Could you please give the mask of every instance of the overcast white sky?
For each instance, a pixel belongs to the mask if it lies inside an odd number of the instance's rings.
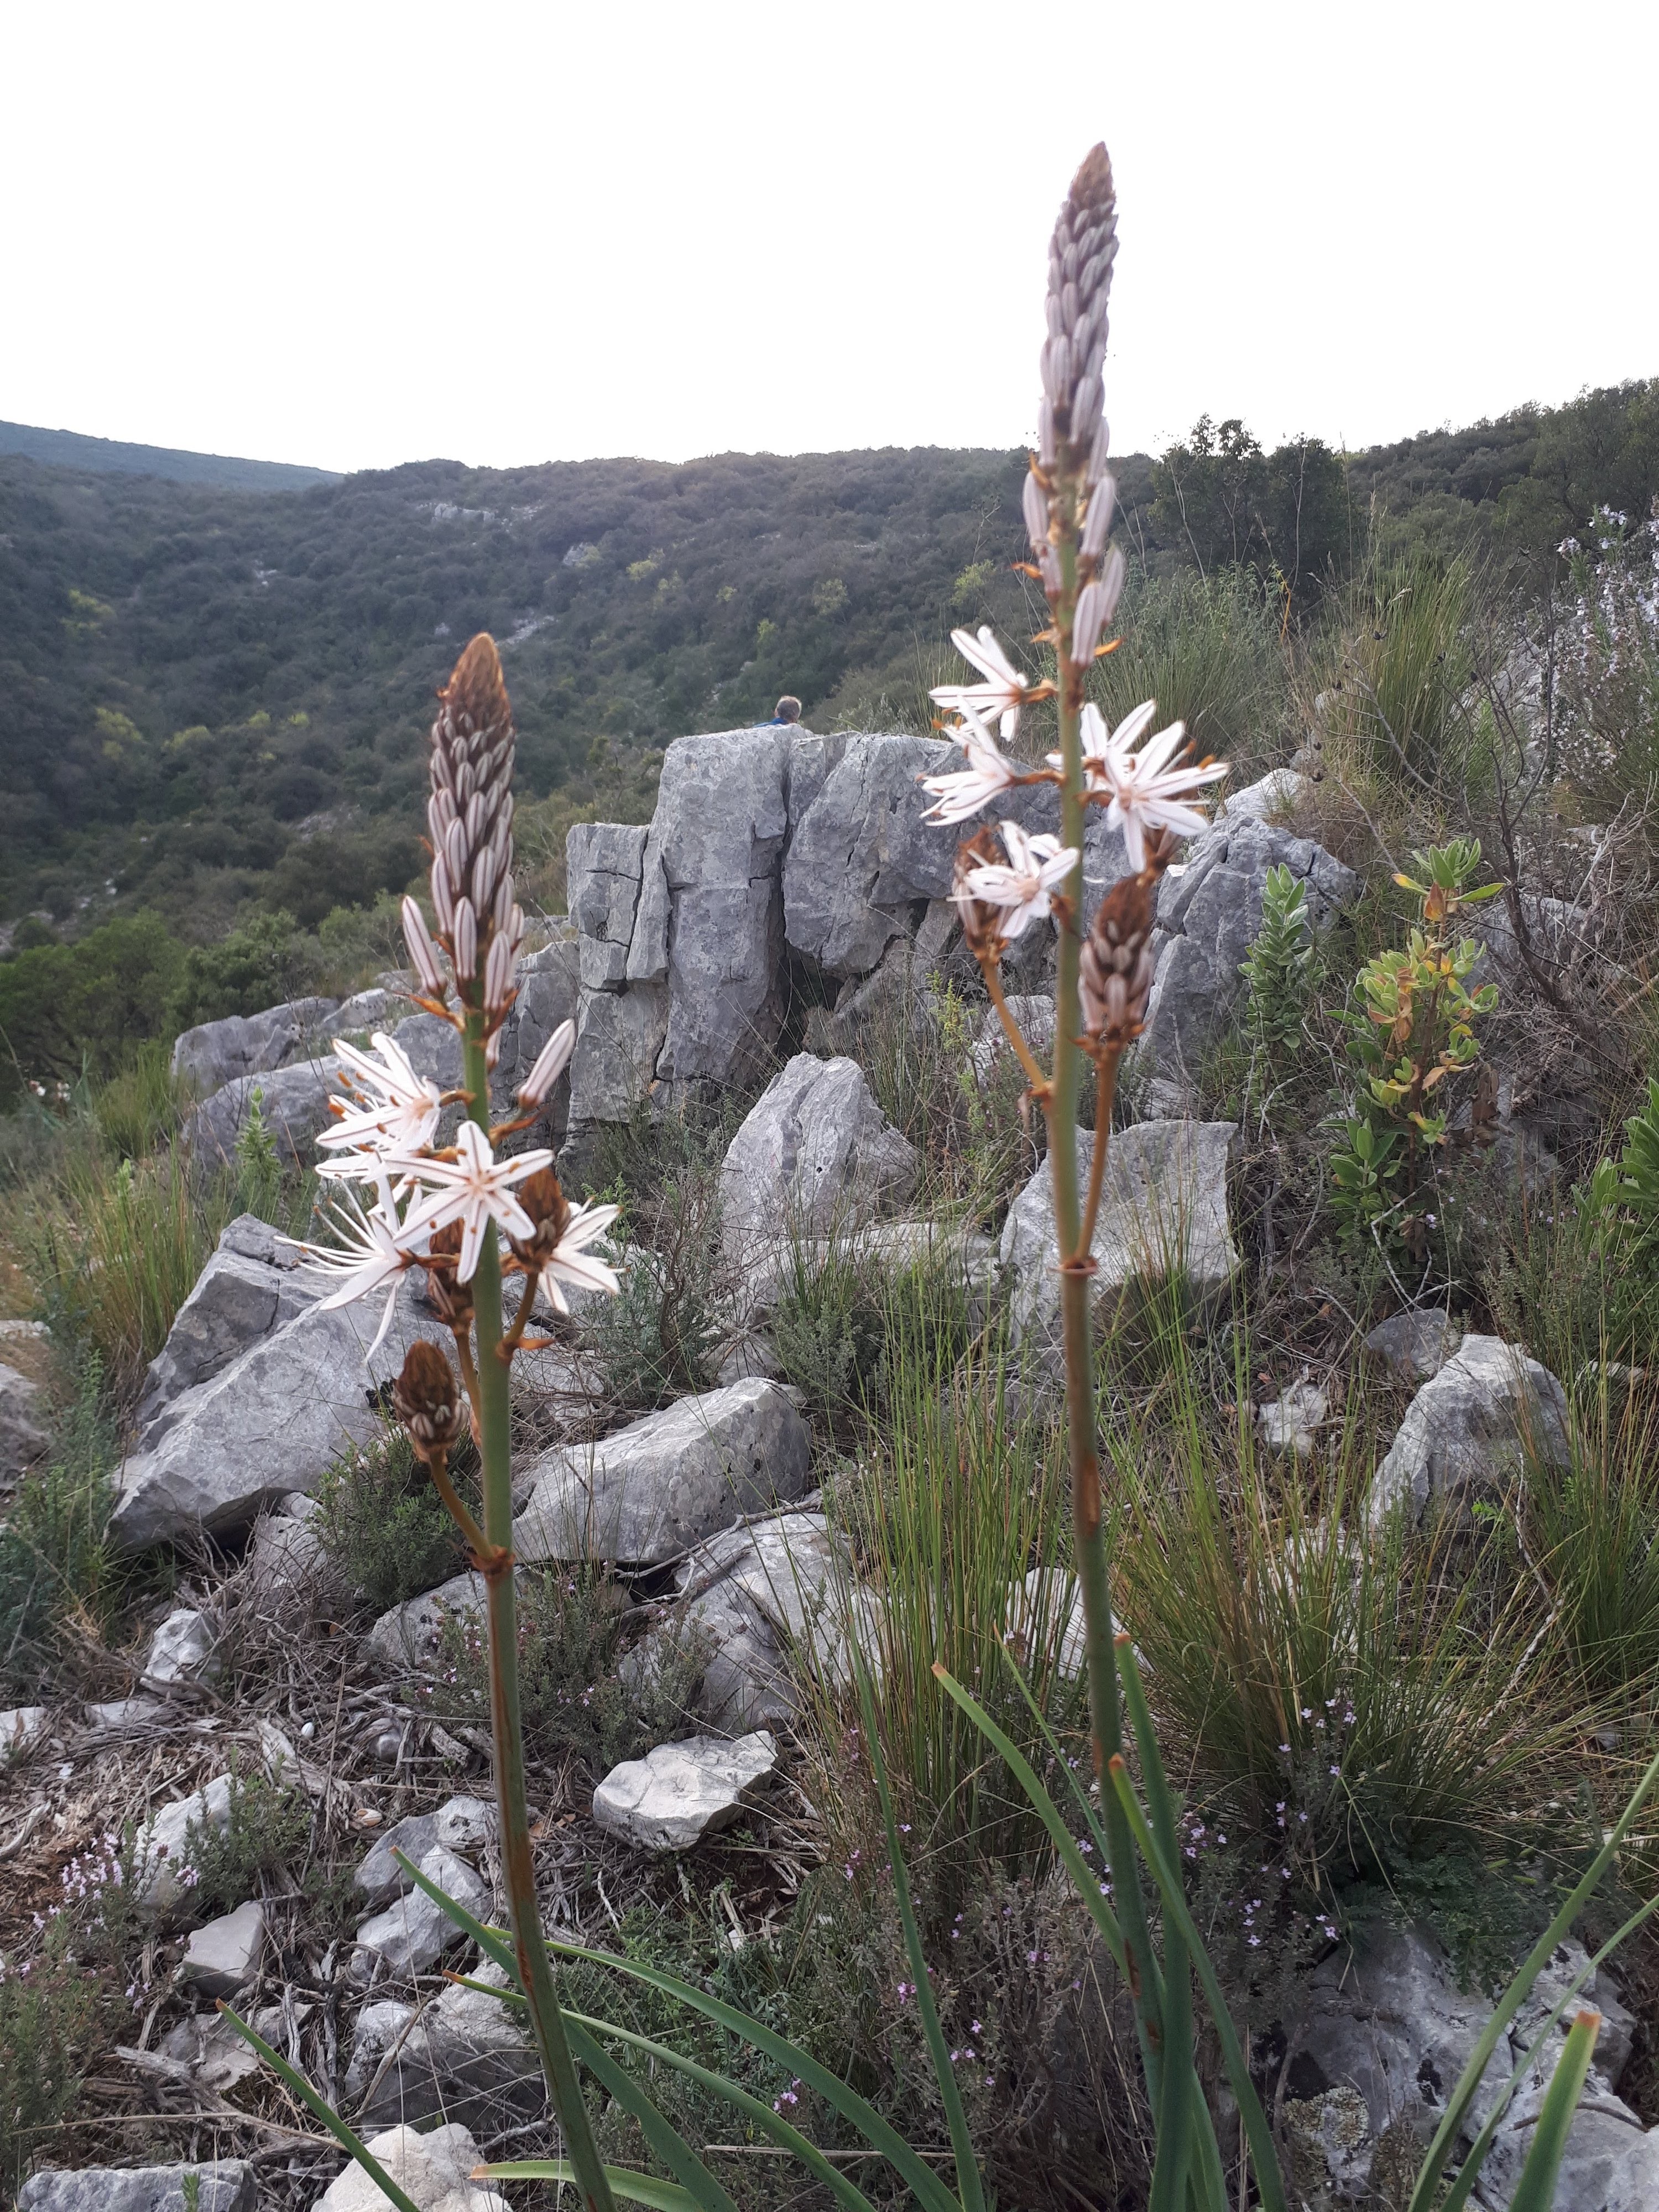
[[[979,0],[605,5],[220,0],[8,9],[0,416],[123,439],[354,469],[441,454],[493,465],[586,456],[1017,442],[1033,428],[1046,236],[1071,169],[1095,137],[1107,138],[1118,173],[1121,229],[1107,398],[1118,450],[1162,446],[1204,411],[1241,414],[1267,441],[1303,429],[1359,445],[1659,369],[1654,108],[1659,23],[1655,0],[1435,0],[1124,6]]]

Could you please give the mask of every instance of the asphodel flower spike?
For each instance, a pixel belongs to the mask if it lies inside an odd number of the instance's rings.
[[[528,1109],[540,1108],[550,1095],[573,1054],[575,1040],[574,1021],[568,1019],[556,1030],[543,1046],[526,1080],[518,1090],[519,1102]]]
[[[402,1277],[411,1267],[421,1264],[427,1241],[423,1229],[410,1219],[402,1219],[384,1166],[376,1174],[377,1197],[373,1206],[366,1209],[349,1189],[324,1209],[342,1240],[337,1245],[315,1245],[283,1237],[278,1240],[301,1253],[305,1267],[335,1279],[335,1285],[319,1302],[319,1310],[336,1310],[385,1289],[386,1295],[380,1325],[365,1358],[372,1358],[388,1333]]]

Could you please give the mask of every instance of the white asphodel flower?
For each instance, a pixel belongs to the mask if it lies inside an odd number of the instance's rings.
[[[1078,864],[1078,849],[1060,847],[1058,837],[1048,833],[1030,836],[1017,823],[1009,822],[1000,826],[1009,864],[980,863],[965,871],[962,888],[976,902],[1004,910],[1001,935],[1010,940],[1020,935],[1030,922],[1047,918],[1051,910],[1051,896]]]
[[[1086,790],[1109,796],[1114,787],[1106,775],[1105,764],[1109,753],[1126,757],[1155,717],[1156,701],[1147,701],[1126,715],[1115,731],[1109,731],[1099,708],[1092,702],[1085,702],[1080,710],[1079,730]],[[1057,771],[1064,770],[1063,755],[1056,750],[1046,756],[1047,763]]]
[[[422,1231],[430,1233],[459,1221],[464,1230],[455,1272],[458,1282],[471,1281],[491,1220],[509,1236],[529,1240],[536,1226],[513,1194],[514,1186],[552,1163],[552,1152],[541,1148],[497,1161],[484,1133],[471,1121],[463,1121],[456,1133],[454,1160],[414,1153],[392,1153],[384,1162],[388,1171],[410,1176],[427,1187],[428,1194],[414,1202],[404,1225],[406,1234]]]
[[[367,1101],[336,1098],[330,1103],[338,1109],[337,1119],[319,1135],[318,1145],[325,1149],[415,1150],[431,1142],[441,1113],[442,1096],[435,1081],[417,1075],[408,1057],[390,1036],[378,1032],[373,1036],[374,1054],[366,1054],[345,1041],[336,1041],[336,1053]]]
[[[976,685],[941,685],[930,691],[931,700],[948,710],[1000,720],[1000,734],[1004,743],[1012,742],[1017,732],[1020,709],[1033,688],[1010,662],[989,626],[982,624],[976,635],[963,628],[951,632],[951,641],[957,650],[979,671],[985,680]]]
[[[429,1233],[411,1220],[401,1221],[386,1170],[380,1167],[374,1176],[377,1185],[376,1202],[367,1210],[349,1189],[341,1203],[331,1203],[325,1210],[343,1239],[339,1246],[315,1245],[283,1237],[279,1240],[299,1252],[307,1268],[338,1279],[336,1286],[319,1301],[319,1310],[336,1310],[386,1287],[387,1294],[379,1328],[365,1358],[372,1357],[385,1339],[391,1322],[401,1278],[425,1250]]]
[[[922,790],[939,801],[922,818],[932,823],[951,823],[970,818],[992,799],[1018,783],[1019,772],[1001,753],[992,733],[971,708],[963,707],[963,722],[947,732],[963,748],[969,764],[966,769],[919,779]]]
[[[1225,777],[1228,764],[1216,761],[1176,767],[1166,765],[1187,742],[1184,723],[1177,721],[1152,738],[1135,754],[1121,741],[1125,729],[1140,715],[1136,735],[1156,710],[1152,702],[1123,723],[1103,753],[1091,761],[1091,788],[1111,793],[1106,821],[1121,830],[1130,866],[1138,872],[1146,865],[1146,833],[1153,830],[1167,830],[1184,837],[1205,829],[1209,818],[1203,809],[1190,803],[1193,795],[1205,785]]]
[[[562,1286],[597,1290],[615,1296],[621,1287],[617,1271],[586,1249],[605,1234],[621,1211],[617,1205],[587,1205],[573,1211],[554,1251],[542,1267],[541,1285],[556,1311],[563,1315],[569,1312]]]

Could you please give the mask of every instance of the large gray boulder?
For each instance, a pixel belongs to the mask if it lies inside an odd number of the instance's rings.
[[[228,1225],[190,1295],[179,1310],[162,1349],[151,1364],[135,1415],[135,1432],[152,1443],[161,1432],[182,1395],[210,1381],[254,1343],[270,1335],[313,1304],[325,1287],[322,1279],[301,1268],[295,1250],[280,1242],[274,1229],[254,1215],[244,1214]]]
[[[803,744],[802,805],[792,806],[792,835],[782,876],[788,943],[833,977],[860,976],[875,969],[893,937],[906,933],[908,909],[948,896],[957,836],[923,820],[929,801],[917,790],[918,777],[939,772],[957,749],[941,739],[856,734],[844,738],[817,738]]]
[[[328,1311],[313,1304],[274,1333],[258,1340],[211,1378],[173,1401],[167,1424],[153,1443],[145,1438],[122,1466],[111,1534],[125,1549],[246,1525],[267,1502],[285,1493],[313,1491],[325,1471],[350,1444],[365,1445],[384,1433],[385,1419],[374,1394],[397,1375],[413,1337],[428,1334],[412,1275],[404,1279],[387,1336],[372,1358],[365,1358],[380,1318],[377,1300]]]
[[[579,931],[579,978],[586,990],[619,990],[626,980],[629,946],[638,906],[647,830],[642,826],[595,823],[574,824],[567,835],[567,865],[570,917]]]
[[[760,1785],[773,1777],[778,1767],[778,1745],[769,1731],[758,1730],[732,1741],[703,1735],[655,1747],[642,1759],[624,1761],[608,1773],[593,1793],[592,1813],[595,1823],[640,1848],[654,1851],[683,1851],[738,1821]]]
[[[743,1084],[764,1066],[778,1037],[784,1013],[783,915],[780,870],[787,826],[787,796],[791,739],[787,729],[683,738],[669,748],[642,859],[641,892],[625,967],[629,984],[667,984],[671,1012],[657,1073],[673,1084]]]
[[[187,1030],[176,1039],[172,1054],[172,1071],[204,1097],[240,1077],[277,1070],[296,1060],[317,1054],[329,1034],[340,1002],[331,998],[307,997],[283,1003],[253,1015],[228,1017]]]
[[[1160,1111],[1183,1110],[1194,1095],[1204,1056],[1235,1013],[1245,988],[1239,968],[1261,927],[1266,880],[1270,867],[1283,864],[1307,885],[1307,908],[1315,928],[1324,928],[1358,895],[1358,878],[1321,847],[1250,812],[1231,811],[1191,842],[1183,869],[1166,874],[1159,889],[1153,947],[1156,968],[1145,1030],[1128,1066],[1134,1080],[1149,1087],[1149,1102]]]
[[[1173,1120],[1146,1121],[1112,1133],[1092,1249],[1097,1270],[1093,1281],[1097,1297],[1118,1291],[1133,1279],[1155,1280],[1179,1273],[1199,1292],[1216,1291],[1228,1281],[1240,1261],[1229,1229],[1226,1169],[1237,1128],[1234,1123]],[[1000,1255],[1016,1343],[1032,1336],[1045,1349],[1058,1345],[1060,1330],[1059,1250],[1054,1220],[1052,1159],[1046,1158],[1011,1207],[1003,1231]],[[1085,1190],[1095,1141],[1091,1131],[1078,1132],[1079,1181]]]
[[[185,2212],[186,2178],[193,2177],[196,2212],[254,2212],[257,2196],[254,2169],[242,2161],[209,2160],[198,2164],[122,2168],[42,2169],[24,2182],[16,2198],[18,2212]]]
[[[289,1065],[276,1070],[236,1077],[210,1095],[186,1117],[180,1135],[185,1151],[209,1162],[233,1162],[238,1140],[249,1121],[257,1094],[260,1116],[280,1158],[289,1166],[308,1167],[313,1162],[316,1136],[329,1119],[329,1097],[339,1086],[339,1062],[331,1054]]]
[[[1495,1498],[1514,1477],[1528,1454],[1549,1464],[1571,1464],[1566,1395],[1559,1381],[1522,1350],[1489,1335],[1468,1334],[1455,1354],[1416,1393],[1371,1486],[1369,1511],[1375,1524],[1401,1507],[1420,1520],[1432,1498],[1466,1507],[1478,1498]]]
[[[799,1498],[809,1487],[811,1443],[807,1426],[785,1389],[757,1377],[686,1398],[593,1444],[555,1447],[526,1470],[530,1498],[514,1523],[513,1548],[521,1562],[598,1559],[646,1565],[671,1560],[739,1518]]]
[[[846,1057],[824,1060],[800,1053],[773,1080],[737,1132],[725,1156],[720,1179],[722,1234],[728,1254],[739,1261],[761,1245],[775,1246],[781,1234],[816,1238],[858,1229],[879,1212],[902,1203],[915,1188],[921,1162],[912,1146],[886,1121],[858,1063]]]
[[[396,2119],[416,2124],[439,2112],[488,2133],[498,2133],[504,2123],[533,2120],[545,2107],[545,2091],[540,2064],[518,2008],[483,1990],[451,1984],[424,2008],[398,2000],[379,2000],[363,2007],[356,2021],[352,2051],[343,2086],[348,2109],[365,2129]],[[482,1960],[470,1967],[468,1979],[502,1987],[506,1978],[493,1962]]]
[[[1343,2200],[1366,2196],[1376,2146],[1386,2129],[1404,2124],[1422,2139],[1431,2134],[1491,2016],[1492,2001],[1482,1990],[1464,1991],[1439,1948],[1419,1929],[1390,1928],[1372,1930],[1358,1948],[1333,1954],[1310,1977],[1302,2015],[1295,2024],[1287,2117],[1300,2143],[1323,2148],[1331,2180]],[[1659,2137],[1649,2135],[1615,2093],[1632,2045],[1633,2022],[1603,1973],[1591,1973],[1522,2081],[1495,2137],[1480,2185],[1480,2201],[1496,2208],[1508,2203],[1533,2140],[1537,2112],[1568,2023],[1581,2006],[1601,2011],[1603,2022],[1585,2094],[1571,2131],[1555,2203],[1598,2212],[1643,2212],[1659,2199]],[[1583,1948],[1570,1942],[1559,1947],[1493,2054],[1460,2148],[1466,2149],[1555,2004],[1589,1966]],[[1298,2124],[1297,2105],[1315,2121]]]

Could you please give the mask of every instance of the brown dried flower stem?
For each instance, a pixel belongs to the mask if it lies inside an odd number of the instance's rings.
[[[509,1435],[509,1360],[497,1356],[502,1345],[501,1273],[495,1237],[483,1239],[472,1286],[478,1358],[471,1389],[480,1430],[485,1543],[478,1561],[486,1583],[493,1734],[501,1857],[519,1978],[585,2212],[611,2212],[613,2198],[596,2145],[558,2002],[539,1917],[530,1836],[518,1662]],[[469,1007],[465,1034],[465,1080],[476,1100],[471,1118],[487,1129],[489,1088],[483,1012]]]
[[[465,1538],[475,1559],[482,1563],[489,1549],[488,1540],[450,1480],[447,1471],[447,1453],[442,1447],[435,1447],[422,1455],[438,1493]]]
[[[1008,1008],[1000,982],[1000,949],[977,956],[988,994],[1007,1037],[1016,1052],[1026,1073],[1033,1097],[1045,1106],[1050,1091],[1050,1082]]]

